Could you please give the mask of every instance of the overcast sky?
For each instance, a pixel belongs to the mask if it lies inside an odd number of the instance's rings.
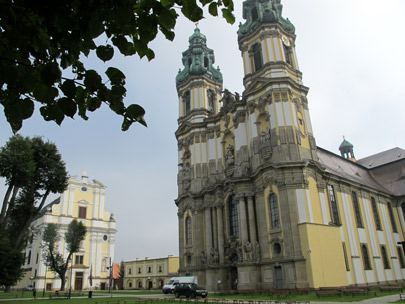
[[[154,258],[178,254],[178,232],[177,209],[174,202],[177,196],[177,145],[174,133],[177,127],[178,101],[174,78],[182,66],[181,55],[188,47],[188,39],[196,26],[191,22],[179,17],[174,42],[169,42],[160,36],[151,44],[157,56],[152,62],[134,57],[115,56],[114,60],[104,64],[90,58],[88,64],[102,72],[112,65],[122,69],[127,76],[127,94],[126,103],[140,103],[145,109],[148,128],[134,124],[128,132],[120,131],[121,119],[105,107],[91,114],[87,122],[78,117],[74,120],[67,118],[60,127],[52,122],[44,122],[37,113],[29,121],[25,122],[20,133],[27,136],[40,135],[56,144],[67,166],[70,175],[81,175],[86,170],[90,179],[97,179],[107,186],[106,209],[115,215],[118,230],[115,249],[115,262],[147,257]],[[357,159],[396,147],[405,148],[403,125],[405,113],[404,87],[405,59],[405,0],[378,0],[283,0],[283,16],[288,18],[296,27],[296,47],[300,69],[303,73],[304,84],[310,88],[308,99],[314,133],[318,146],[339,154],[338,148],[344,136],[354,145],[354,152]],[[234,0],[237,21],[231,26],[220,18],[207,17],[198,24],[201,32],[206,35],[208,47],[214,50],[216,62],[223,74],[224,87],[233,92],[243,93],[243,67],[236,34],[239,23],[242,19],[242,1]],[[0,115],[0,145],[4,145],[12,133],[3,115]],[[4,187],[0,187],[0,194],[4,195]]]

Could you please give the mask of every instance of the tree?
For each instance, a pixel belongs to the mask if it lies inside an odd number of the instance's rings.
[[[98,58],[105,62],[113,58],[116,51],[126,56],[138,54],[141,58],[145,56],[151,61],[154,57],[154,51],[147,46],[157,35],[159,31],[169,40],[173,40],[175,35],[174,30],[179,11],[190,20],[195,22],[203,18],[203,7],[208,6],[209,13],[214,16],[218,16],[218,9],[222,9],[222,16],[230,23],[234,23],[233,0],[160,0],[82,1],[62,0],[58,1],[0,0],[0,102],[3,106],[6,118],[14,132],[21,128],[23,120],[30,118],[34,111],[35,105],[40,106],[39,110],[45,121],[54,121],[60,125],[66,116],[73,118],[77,114],[87,121],[87,111],[95,111],[104,103],[108,105],[112,111],[123,117],[122,130],[127,130],[135,121],[146,126],[143,116],[145,112],[141,105],[133,104],[126,106],[123,100],[126,94],[125,76],[118,68],[108,67],[103,78],[96,70],[86,68],[83,60],[83,55],[87,57],[91,52],[95,52]],[[102,35],[104,39],[96,39]]]
[[[65,260],[63,253],[58,252],[58,243],[60,239],[59,230],[60,226],[52,223],[47,225],[44,231],[43,238],[43,246],[45,250],[43,254],[43,258],[46,265],[60,277],[61,281],[61,291],[65,290],[66,277],[69,261],[72,257],[72,255],[80,249],[80,242],[84,240],[87,232],[87,230],[83,223],[73,219],[69,225],[65,234],[64,237],[68,254]]]
[[[125,275],[125,265],[123,261],[121,261],[120,266],[119,273],[119,277],[123,279]]]
[[[55,144],[43,141],[41,137],[30,138],[17,135],[10,138],[6,145],[0,149],[0,176],[4,178],[7,189],[4,196],[0,216],[0,285],[12,286],[19,280],[22,274],[21,266],[24,262],[23,249],[30,225],[44,205],[50,193],[61,193],[67,188],[68,174]]]

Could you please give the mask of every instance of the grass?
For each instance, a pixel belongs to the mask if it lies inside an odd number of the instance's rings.
[[[108,291],[98,291],[93,291],[93,296],[105,296],[102,298],[77,298],[77,294],[72,293],[72,299],[49,299],[49,291],[45,295],[46,298],[42,298],[42,292],[37,292],[37,299],[33,299],[28,302],[31,304],[52,304],[60,302],[60,304],[66,303],[67,300],[69,304],[97,304],[124,304],[124,301],[130,301],[128,304],[142,299],[133,296],[129,297],[125,295],[144,295],[151,294],[161,295],[160,291],[145,291],[127,290],[112,291],[111,294],[115,296],[110,299]],[[297,294],[288,296],[270,296],[267,294],[246,294],[242,293],[238,294],[228,294],[224,295],[220,294],[210,294],[208,299],[226,299],[231,300],[235,299],[246,300],[289,300],[319,302],[357,302],[375,297],[373,293],[369,295],[342,295],[342,297],[334,296],[327,296],[318,298],[315,292],[309,292],[308,295]],[[27,304],[27,300],[16,300],[16,298],[32,298],[32,292],[23,292],[25,293],[20,292],[0,293],[0,298],[11,304]],[[174,296],[166,301],[163,300],[155,301],[151,299],[144,299],[146,304],[173,304]],[[376,291],[376,297],[387,296],[387,295],[398,294],[398,292],[384,292]],[[190,303],[187,298],[182,297],[181,299],[183,303]],[[88,296],[88,292],[84,292],[84,296]],[[395,303],[405,303],[405,301],[399,301]],[[10,302],[6,300],[10,298]]]

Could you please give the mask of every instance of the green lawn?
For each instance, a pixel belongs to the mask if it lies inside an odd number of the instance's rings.
[[[101,295],[105,297],[101,298],[77,298],[77,294],[72,293],[72,299],[49,299],[49,295],[47,292],[45,300],[38,297],[42,297],[42,292],[37,292],[37,299],[28,300],[30,304],[52,304],[56,302],[75,304],[80,304],[84,303],[89,304],[133,304],[142,299],[141,298],[131,297],[125,296],[128,295],[155,294],[158,296],[162,295],[160,291],[141,291],[132,290],[128,291],[112,291],[113,298],[109,297],[108,291],[93,291],[93,296]],[[228,294],[224,295],[220,294],[210,294],[208,298],[211,299],[227,299],[231,300],[235,299],[246,300],[280,300],[322,302],[355,302],[367,299],[374,298],[374,293],[371,295],[355,295],[357,296],[348,295],[340,297],[336,296],[327,296],[318,298],[314,291],[306,295],[297,294],[286,297],[269,296],[268,294]],[[3,302],[17,304],[27,304],[27,300],[16,300],[16,298],[32,298],[32,292],[13,292],[11,293],[0,293],[0,299],[14,299],[11,301],[0,301],[0,304]],[[147,304],[173,304],[174,296],[166,301],[162,300],[158,301],[148,300],[145,297],[143,300],[147,301]],[[398,294],[398,292],[384,292],[376,291],[376,296],[379,297],[394,294]],[[183,297],[181,297],[183,303],[192,302]],[[83,295],[87,296],[89,292],[85,291]],[[405,303],[405,301],[399,301],[395,303]]]

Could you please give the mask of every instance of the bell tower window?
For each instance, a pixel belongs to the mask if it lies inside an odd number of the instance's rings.
[[[255,43],[252,48],[254,64],[255,71],[257,71],[261,69],[263,65],[262,56],[262,51],[261,46],[259,43]]]
[[[256,7],[251,10],[252,21],[256,21],[258,18],[258,12]]]
[[[291,65],[290,49],[288,46],[284,45],[283,44],[284,49],[284,53],[286,62]]]
[[[207,68],[209,67],[209,61],[207,57],[204,57],[204,67]]]
[[[212,90],[208,90],[207,94],[208,98],[208,110],[214,112],[215,110],[215,96],[213,91]]]
[[[190,95],[190,91],[187,91],[185,94],[185,115],[189,114],[191,110],[191,104]]]

